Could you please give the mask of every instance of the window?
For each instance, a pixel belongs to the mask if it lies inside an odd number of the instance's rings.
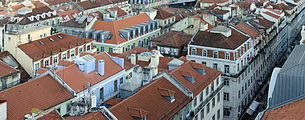
[[[203,92],[201,92],[200,95],[200,102],[204,101],[203,100]]]
[[[194,118],[194,120],[198,120],[198,116],[196,115]]]
[[[215,120],[215,115],[213,115],[212,118],[212,120]]]
[[[207,111],[207,115],[210,111],[210,103],[208,103],[206,107]]]
[[[66,56],[67,54],[65,52],[63,55],[62,53],[62,58],[63,60],[67,59]]]
[[[217,78],[216,80],[216,84],[218,87],[219,83],[219,78]]]
[[[228,78],[224,78],[224,84],[225,86],[229,86],[229,79]]]
[[[240,98],[240,89],[238,92],[238,98]]]
[[[11,39],[11,37],[8,37],[8,41],[12,40]]]
[[[229,60],[230,58],[230,53],[225,53],[225,59]]]
[[[191,50],[191,55],[196,55],[196,50],[197,49],[193,48]]]
[[[242,95],[244,92],[244,87],[242,87]]]
[[[45,67],[49,66],[49,59],[48,59],[44,61],[45,64],[44,65]]]
[[[217,68],[217,63],[213,63],[213,68],[217,70],[218,66]]]
[[[237,71],[239,71],[239,62],[237,65]]]
[[[216,107],[215,106],[215,98],[213,98],[212,101],[212,108]]]
[[[1,79],[2,85],[2,90],[6,89],[7,87],[7,79]]]
[[[120,80],[120,84],[123,84],[124,80],[123,82],[123,77],[121,77]]]
[[[224,116],[230,116],[230,110],[228,108],[224,108],[224,112],[223,110],[224,114]]]
[[[211,91],[214,91],[214,80],[211,84]]]
[[[195,108],[197,105],[197,97],[195,97],[193,101],[193,104]]]
[[[218,51],[214,51],[213,53],[213,57],[216,58],[218,58]]]
[[[102,45],[100,48],[100,52],[104,52],[105,50],[105,49]]]
[[[224,99],[225,101],[229,101],[229,93],[224,92]]]
[[[206,62],[202,62],[202,64],[206,65]]]
[[[202,53],[202,56],[205,56],[206,58],[207,54],[207,50],[204,49]]]
[[[74,57],[75,55],[75,50],[71,50],[71,57]]]
[[[56,57],[53,57],[53,62],[54,64],[58,63],[58,56],[54,56]]]
[[[79,54],[83,52],[83,47],[80,47],[78,50],[78,52]]]
[[[217,120],[220,120],[220,109],[218,109],[217,114]]]
[[[103,101],[104,101],[104,88],[102,88],[104,87],[100,88],[100,100]]]
[[[113,53],[113,48],[110,47],[109,50],[110,53]]]
[[[209,86],[207,86],[206,91],[206,96],[208,96],[209,92]]]
[[[247,81],[245,84],[245,90],[247,90]]]
[[[217,102],[220,102],[220,94],[222,93],[218,93],[217,96]]]
[[[31,37],[29,33],[28,36],[28,40],[31,40]]]
[[[201,115],[201,119],[205,118],[204,117],[204,108],[200,111]]]
[[[91,47],[91,45],[87,45],[87,50],[85,51],[90,51]]]
[[[36,63],[35,66],[35,72],[37,72],[37,71],[40,67],[40,63]]]
[[[164,21],[165,26],[166,24],[166,22],[168,21]]]
[[[129,76],[132,77],[132,72],[131,73],[130,71]]]
[[[114,82],[114,92],[115,92],[119,89],[117,88],[118,86],[118,81],[116,79]]]
[[[231,67],[228,65],[224,65],[224,71],[225,73],[229,73],[230,72],[229,68]]]

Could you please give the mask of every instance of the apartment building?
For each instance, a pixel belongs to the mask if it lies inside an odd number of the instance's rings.
[[[129,17],[126,18],[121,20],[115,21],[99,21],[99,20],[93,25],[92,30],[85,33],[86,34],[85,38],[91,38],[91,35],[94,42],[94,44],[99,52],[101,52],[106,51],[112,53],[122,53],[136,47],[148,48],[152,47],[150,45],[151,38],[152,39],[160,35],[159,21],[152,20],[144,13],[141,14]]]
[[[152,47],[157,49],[163,56],[168,57],[174,57],[178,58],[182,56],[186,56],[187,52],[187,45],[190,40],[192,37],[192,35],[188,35],[182,32],[176,31],[171,31],[169,32],[164,34],[151,40]]]
[[[128,0],[129,4],[131,4],[131,7],[134,9],[139,10],[144,9],[155,8],[164,7],[168,5],[171,1],[172,0],[153,0],[155,1],[147,0]]]
[[[47,37],[34,41],[24,44],[18,46],[16,51],[15,53],[15,57],[17,60],[24,68],[30,76],[34,77],[39,68],[51,68],[56,66],[60,60],[70,59],[71,60],[75,59],[78,56],[83,52],[95,52],[96,49],[93,48],[93,42],[92,40],[66,34],[60,33],[59,34],[55,34],[51,36]]]
[[[85,0],[87,1],[83,1],[76,3],[75,7],[85,14],[96,12],[102,10],[109,8],[116,7],[118,7],[124,10],[125,12],[130,13],[131,11],[131,6],[128,2],[127,0]]]
[[[0,62],[0,78],[1,82],[0,80],[1,85],[0,88],[1,88],[0,90],[4,90],[11,87],[18,85],[20,82],[20,71],[16,69],[1,61]]]
[[[231,0],[200,0],[200,8],[204,9],[205,8],[215,5],[223,6],[227,5],[232,4],[233,1]]]
[[[170,27],[176,22],[175,15],[161,9],[157,9],[157,13],[154,19],[155,20],[159,21],[161,29],[161,34],[164,34],[170,31],[171,30]]]
[[[244,111],[244,106],[248,106],[252,100],[254,93],[254,84],[253,80],[252,71],[253,65],[251,65],[253,53],[254,52],[252,39],[247,35],[238,31],[233,27],[218,26],[209,30],[209,32],[203,31],[199,31],[195,34],[191,40],[188,46],[189,51],[188,52],[187,58],[198,63],[201,63],[213,68],[219,70],[223,72],[224,90],[224,111],[224,119],[238,119],[239,115]]]

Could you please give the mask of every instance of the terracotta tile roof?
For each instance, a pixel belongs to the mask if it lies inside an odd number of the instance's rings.
[[[156,19],[163,19],[161,20],[167,19],[171,17],[175,16],[175,15],[161,9],[157,9],[158,11],[157,10],[157,14],[155,18]]]
[[[54,109],[52,111],[38,118],[35,119],[37,120],[62,120],[62,116]]]
[[[35,61],[41,59],[41,58],[45,58],[52,55],[59,53],[74,47],[79,46],[92,41],[92,39],[88,39],[76,36],[66,34],[62,33],[59,33],[48,37],[37,40],[24,44],[18,46],[22,51]],[[48,38],[51,38],[55,41],[52,41]],[[59,36],[63,37],[61,38],[57,37]]]
[[[269,4],[274,8],[272,9],[283,10],[291,10],[295,8],[292,6],[287,5],[283,3],[279,3],[277,4]]]
[[[266,11],[262,13],[264,13],[265,14],[276,19],[278,19],[282,17],[280,16],[279,16],[270,12]]]
[[[218,9],[214,9],[210,11],[212,12],[219,15],[223,15],[229,12],[229,10],[222,10]]]
[[[26,7],[22,4],[19,4],[15,5],[9,7],[16,11],[24,7]]]
[[[202,91],[215,80],[216,80],[216,78],[220,76],[222,72],[219,71],[206,66],[202,64],[197,63],[190,61],[186,61],[185,63],[181,65],[177,68],[171,71],[170,74],[177,80],[191,91],[192,91],[194,96],[196,96]],[[194,83],[189,82],[183,75],[193,76],[195,81]],[[205,75],[203,75],[194,68],[204,69],[205,71]],[[182,74],[183,73],[185,74]]]
[[[111,8],[106,9],[104,10],[110,12],[107,10],[111,9],[109,10],[116,10],[117,12],[117,17],[120,17],[128,15],[127,14],[125,11],[120,8],[116,6]]]
[[[90,112],[92,113],[88,113],[84,115],[80,116],[68,116],[68,115],[64,117],[64,120],[108,120],[108,118],[107,118],[100,112]]]
[[[39,1],[31,1],[31,2],[35,7],[36,8],[43,7],[47,6],[45,4]]]
[[[164,88],[159,88],[159,93],[163,96],[171,96],[175,94],[176,92],[172,90]]]
[[[89,0],[85,1],[84,1],[77,3],[77,4],[85,10],[86,10],[94,8],[99,7],[103,4],[103,5],[107,5],[111,4],[111,1],[109,0],[94,0],[94,2],[92,2]]]
[[[228,0],[202,0],[199,2],[204,3],[221,3],[228,2]]]
[[[282,14],[283,13],[277,10],[275,10],[271,8],[265,8],[268,10],[275,13],[275,15],[279,15],[278,16]]]
[[[119,98],[111,98],[109,99],[105,101],[104,100],[104,104],[107,104],[112,106],[117,104],[121,102],[122,100]]]
[[[35,8],[31,10],[33,11],[24,15],[18,15],[14,17],[21,17],[19,18],[23,17],[23,19],[21,21],[17,22],[17,20],[13,21],[11,21],[7,24],[17,24],[24,25],[37,22],[44,20],[53,18],[58,17],[57,13],[56,15],[52,15],[51,13],[51,16],[45,15],[45,18],[39,17],[39,19],[38,21],[35,17],[33,21],[29,21],[31,20],[27,17],[36,16],[38,14],[46,13],[55,11],[51,9],[47,6],[42,6],[44,7]]]
[[[217,48],[230,49],[234,49],[238,47],[243,43],[249,39],[248,37],[239,32],[235,30],[230,28],[231,30],[231,36],[227,37],[222,34],[218,33],[214,33],[203,31],[198,31],[198,33],[194,36],[193,40],[190,44],[202,46],[212,47]]]
[[[254,38],[258,37],[260,34],[260,33],[249,26],[241,22],[242,23],[237,23],[239,24],[235,25],[236,28],[249,35]]]
[[[91,85],[94,85],[106,79],[119,72],[123,70],[120,65],[114,62],[110,57],[110,56],[103,52],[94,56],[93,56],[96,60],[95,67],[95,71],[93,71],[87,74],[87,73],[80,71],[78,65],[74,64],[75,65],[71,65],[62,69],[57,70],[56,73],[61,79],[77,93],[87,89],[88,87],[88,83],[89,81]],[[105,64],[105,71],[103,76],[101,76],[97,73],[98,67],[98,60],[104,60]]]
[[[32,109],[35,108],[42,110],[44,110],[52,107],[70,99],[74,97],[69,91],[63,87],[55,80],[49,75],[45,75],[17,86],[4,90],[0,92],[0,99],[8,100],[7,101],[7,112],[8,120],[17,120],[24,119],[24,115],[29,114],[30,114]]]
[[[172,116],[185,105],[190,101],[190,98],[189,98],[177,88],[167,80],[163,77],[161,78],[156,80],[146,86],[145,86],[139,91],[133,95],[127,98],[118,104],[114,106],[109,109],[118,119],[130,120],[134,120],[133,116],[131,115],[138,116],[142,116],[146,115],[147,120],[168,119]],[[159,88],[170,89],[168,90],[175,91],[175,99],[172,103],[162,96],[159,92]],[[140,112],[144,114],[134,114]],[[135,111],[130,111],[133,110]]]
[[[46,0],[44,1],[50,5],[54,5],[64,3],[70,2],[70,0]]]
[[[269,28],[275,24],[275,23],[268,20],[264,18],[260,15],[258,16],[256,16],[256,18],[249,20],[249,21],[262,26],[268,29]]]
[[[60,60],[58,64],[58,65],[67,67],[68,66],[75,64],[74,63],[74,61]],[[82,57],[82,54],[85,52],[82,52],[81,55]]]
[[[244,10],[250,10],[250,8],[251,2],[238,2],[234,3],[236,5],[240,8]]]
[[[49,69],[43,68],[39,68],[37,72],[39,74],[41,74],[47,71]]]
[[[76,14],[74,13],[79,13],[81,12],[77,9],[72,9],[74,10],[70,10],[58,13],[58,14],[60,17],[64,17],[68,16],[70,20],[74,19],[74,17],[72,15]],[[61,20],[66,20],[64,18]]]
[[[265,112],[263,117],[262,120],[304,120],[305,116],[304,105],[305,107],[305,98],[301,98],[301,99],[292,102],[279,107],[266,112]]]
[[[147,21],[152,20],[144,13],[141,14],[129,17],[116,21],[103,21],[97,20],[93,26],[92,29],[98,30],[111,31],[111,34],[114,36],[109,40],[108,38],[105,43],[114,44],[119,44],[123,43],[127,41],[125,38],[121,38],[119,35],[119,30],[122,30],[129,27],[133,26],[137,24],[143,23]]]
[[[154,41],[158,41],[160,42],[156,44],[159,45],[164,46],[177,47],[182,47],[188,44],[188,43],[192,37],[192,35],[188,35],[183,33],[184,32],[173,31],[171,31],[167,33],[153,39],[151,40]]]
[[[1,61],[0,62],[0,77],[3,77],[9,75],[13,73],[16,73],[18,71],[14,68],[13,68],[10,66]]]
[[[31,77],[30,76],[21,65],[8,51],[2,51],[4,52],[0,52],[0,58],[3,62],[3,58],[4,59],[11,57],[13,61],[17,63],[18,65],[17,69],[20,71],[20,78],[21,82],[25,82],[29,80]]]

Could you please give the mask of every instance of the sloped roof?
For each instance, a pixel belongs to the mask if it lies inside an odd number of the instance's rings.
[[[197,63],[190,61],[186,61],[185,63],[181,65],[177,68],[171,71],[170,72],[171,75],[182,84],[191,91],[192,91],[194,96],[196,96],[202,91],[215,80],[216,80],[216,78],[220,76],[222,72],[219,71],[211,68],[199,63]],[[194,83],[189,82],[183,75],[184,73],[187,74],[188,74],[194,77],[195,81]],[[205,75],[202,74],[196,70],[195,69],[195,68],[204,69],[205,73]]]
[[[109,110],[119,119],[130,120],[134,120],[134,119],[130,114],[129,108],[136,108],[140,110],[143,110],[147,112],[147,114],[146,118],[150,120],[163,119],[168,119],[172,116],[185,105],[190,101],[190,98],[189,98],[182,92],[171,83],[163,77],[156,80],[144,87],[139,91],[133,95],[127,98],[118,104],[114,106],[112,106]],[[162,96],[159,92],[159,88],[163,88],[168,89],[175,92],[174,95],[175,99],[172,103]]]
[[[121,38],[119,35],[119,30],[122,30],[129,27],[133,26],[137,24],[143,23],[147,21],[152,20],[144,13],[141,14],[129,17],[116,21],[103,21],[97,20],[93,26],[92,29],[98,30],[111,31],[111,33],[109,33],[113,35],[113,37],[109,40],[108,38],[105,42],[105,43],[114,44],[119,44],[123,43],[127,41],[125,38]]]
[[[60,113],[57,112],[56,109],[52,109],[51,111],[38,118],[35,119],[38,120],[62,120],[62,115],[61,117]]]
[[[282,17],[280,16],[279,16],[270,12],[266,11],[262,13],[264,13],[265,14],[276,19],[278,19]]]
[[[241,22],[236,25],[235,26],[236,28],[249,35],[254,38],[258,37],[260,33],[258,31],[254,30],[255,29],[249,26],[244,23]]]
[[[64,120],[108,120],[108,118],[104,116],[101,112],[90,112],[92,113],[88,113],[84,115],[80,116],[66,116],[65,115]]]
[[[161,9],[157,9],[158,11],[157,10],[157,14],[155,18],[156,19],[163,19],[161,20],[167,19],[171,17],[175,16],[175,15]]]
[[[92,41],[92,39],[88,39],[76,36],[66,34],[62,33],[58,33],[48,37],[37,40],[24,44],[18,46],[23,52],[31,58],[35,60],[38,60],[42,58],[45,58],[52,55],[59,53],[60,51],[64,51],[68,49],[88,43]],[[51,41],[50,39],[51,38],[55,41]],[[60,35],[63,38],[59,38]]]
[[[73,19],[73,16],[72,15],[76,13],[80,13],[81,12],[77,9],[74,9],[70,10],[58,13],[58,14],[60,17],[64,17],[68,16],[70,18],[68,19]],[[63,18],[63,20],[64,20],[64,19]]]
[[[37,78],[33,80],[27,82],[8,89],[4,90],[0,92],[0,99],[8,100],[7,101],[7,112],[8,120],[17,120],[24,119],[25,114],[30,114],[32,109],[35,108],[42,110],[44,110],[52,107],[70,99],[74,97],[67,89],[63,87],[55,80],[49,75],[45,75]]]
[[[160,41],[160,42],[156,44],[164,46],[177,47],[181,47],[188,44],[188,43],[192,37],[192,35],[187,35],[182,33],[184,32],[173,31],[171,31],[167,33],[153,39],[152,41]]]
[[[46,0],[44,1],[50,5],[54,5],[64,3],[70,2],[70,0]]]
[[[256,16],[256,18],[249,20],[249,21],[258,25],[262,26],[267,29],[274,25],[275,23],[266,19],[260,15]]]
[[[120,8],[116,6],[111,8],[106,9],[104,10],[109,12],[109,10],[116,10],[117,12],[117,17],[121,17],[127,15],[127,13],[123,10]]]
[[[123,68],[118,64],[111,59],[111,57],[104,52],[101,53],[94,56],[92,56],[96,59],[95,64],[95,70],[89,73],[87,73],[80,71],[78,65],[76,64],[71,65],[62,69],[57,70],[56,73],[61,79],[77,93],[87,89],[88,87],[88,83],[89,81],[91,85],[94,85],[106,79],[119,72],[123,70]],[[104,69],[105,71],[103,76],[99,76],[101,75],[97,74],[98,68],[98,60],[104,60],[105,64]]]
[[[0,77],[3,77],[9,75],[13,73],[16,73],[18,71],[16,69],[8,65],[1,61],[0,62]]]
[[[263,118],[260,120],[303,120],[305,117],[305,113],[304,109],[305,105],[305,98],[303,98],[298,100],[297,100],[286,104],[282,106],[276,108],[269,111],[265,112]]]
[[[190,44],[202,46],[212,47],[217,48],[230,49],[234,49],[238,47],[243,43],[249,39],[248,37],[239,32],[235,30],[230,28],[231,30],[231,36],[227,37],[222,34],[218,33],[214,33],[203,31],[198,31],[195,35],[192,42]]]
[[[204,3],[221,3],[228,2],[228,0],[202,0],[199,2]]]

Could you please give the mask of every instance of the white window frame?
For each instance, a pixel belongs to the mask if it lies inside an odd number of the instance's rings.
[[[50,66],[50,58],[45,58],[44,61],[44,67]],[[46,61],[48,61],[48,65],[46,65]]]
[[[207,56],[207,51],[208,50],[204,49],[202,51],[202,56],[208,57]],[[204,53],[205,53],[205,54],[204,55]]]
[[[71,49],[70,52],[70,57],[76,57],[75,56],[75,49]],[[73,52],[73,56],[72,55]]]
[[[225,59],[230,60],[230,54],[231,53],[227,52],[225,54]]]

